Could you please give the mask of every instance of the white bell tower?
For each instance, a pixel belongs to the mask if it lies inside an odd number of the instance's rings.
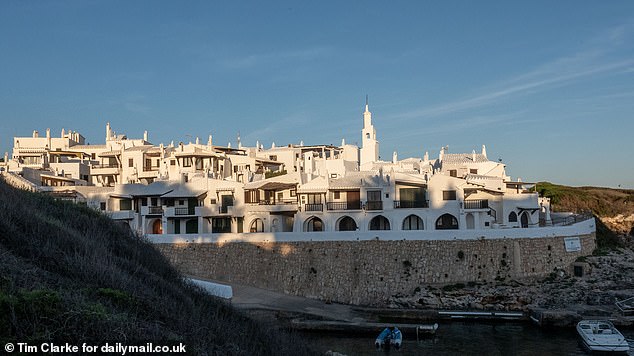
[[[363,114],[362,144],[360,155],[360,166],[362,167],[367,164],[378,161],[379,155],[379,143],[376,138],[376,131],[373,125],[371,119],[372,115],[369,109],[368,102],[368,98],[366,94],[366,101],[365,110]]]

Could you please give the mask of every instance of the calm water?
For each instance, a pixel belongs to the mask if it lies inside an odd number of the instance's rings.
[[[575,329],[563,330],[543,330],[529,323],[497,324],[482,324],[470,322],[453,322],[441,324],[435,336],[428,336],[421,339],[417,342],[415,338],[405,335],[402,350],[392,350],[388,351],[376,350],[374,346],[374,336],[342,337],[326,334],[306,334],[305,336],[317,344],[320,350],[326,351],[331,350],[340,352],[347,355],[392,355],[396,356],[415,355],[480,355],[484,356],[495,355],[588,355],[581,344]],[[630,346],[634,348],[634,329],[619,328],[628,340]],[[634,351],[630,350],[630,355],[634,355]]]

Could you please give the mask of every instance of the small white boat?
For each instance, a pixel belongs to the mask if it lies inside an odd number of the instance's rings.
[[[608,352],[612,351],[617,352],[627,352],[630,348],[624,336],[616,329],[612,323],[606,320],[582,320],[577,324],[576,328],[584,343],[587,348],[592,351],[601,351]]]

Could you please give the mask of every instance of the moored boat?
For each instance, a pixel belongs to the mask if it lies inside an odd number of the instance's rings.
[[[383,348],[387,349],[393,346],[397,349],[401,348],[402,342],[402,333],[398,328],[394,327],[390,327],[384,329],[378,336],[375,341],[376,348]]]
[[[624,336],[616,329],[612,323],[606,320],[582,320],[577,324],[576,329],[578,333],[581,337],[585,346],[592,351],[615,352],[627,352],[630,348]]]

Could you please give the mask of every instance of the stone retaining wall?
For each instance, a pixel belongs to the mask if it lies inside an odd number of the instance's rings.
[[[307,241],[271,242],[162,243],[154,245],[183,273],[199,278],[233,282],[291,294],[356,305],[385,306],[388,298],[394,295],[412,295],[416,289],[431,285],[439,286],[472,281],[485,281],[517,279],[529,277],[545,277],[557,269],[564,269],[570,272],[571,264],[580,256],[591,254],[595,247],[595,234],[580,235],[581,251],[567,253],[562,237],[463,240],[371,241]]]

